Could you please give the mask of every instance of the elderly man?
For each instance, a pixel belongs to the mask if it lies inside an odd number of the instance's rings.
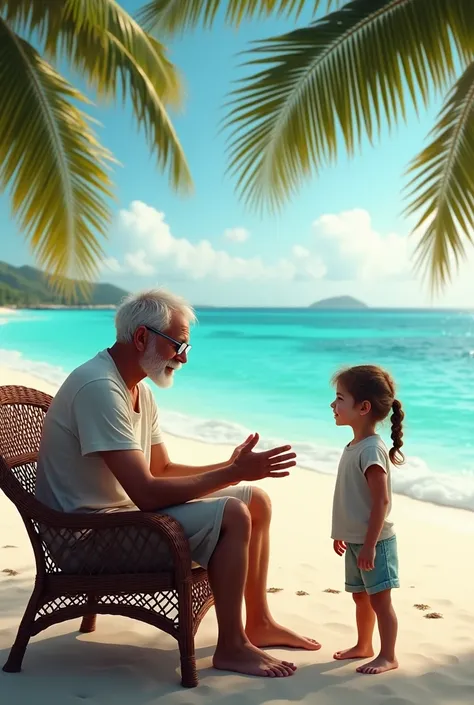
[[[295,463],[295,455],[288,446],[260,452],[254,451],[259,436],[255,433],[234,451],[230,459],[220,464],[202,467],[175,464],[169,458],[159,427],[157,406],[150,389],[142,380],[147,376],[162,389],[171,386],[174,373],[186,363],[189,350],[190,325],[195,319],[194,312],[184,300],[163,290],[149,290],[126,298],[116,312],[116,342],[71,373],[57,393],[46,416],[39,456],[36,495],[45,504],[60,511],[159,511],[175,517],[181,524],[189,541],[193,560],[207,569],[214,596],[219,632],[213,663],[216,668],[260,676],[279,677],[291,675],[295,669],[294,664],[271,657],[261,649],[270,645],[317,650],[319,644],[278,625],[271,616],[266,598],[266,584],[269,556],[270,499],[261,489],[238,483],[270,477],[284,477]],[[242,620],[242,607],[244,596],[246,604],[246,625]]]

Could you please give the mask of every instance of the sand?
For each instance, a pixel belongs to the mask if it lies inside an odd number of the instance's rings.
[[[352,600],[343,587],[343,561],[334,554],[329,536],[331,502],[334,478],[297,468],[288,479],[261,482],[271,496],[274,510],[269,588],[279,588],[268,597],[276,618],[296,630],[320,640],[324,647],[317,653],[274,651],[278,655],[292,658],[300,667],[293,677],[285,679],[260,679],[213,671],[211,657],[216,637],[216,624],[213,610],[204,620],[196,639],[200,686],[186,691],[179,686],[178,653],[174,640],[151,627],[123,618],[99,616],[97,631],[89,635],[78,634],[79,620],[54,626],[32,639],[25,656],[22,674],[0,673],[0,702],[50,704],[53,700],[63,705],[81,702],[120,705],[186,704],[259,705],[266,703],[317,703],[321,705],[451,705],[474,702],[474,611],[472,603],[472,548],[474,541],[474,513],[430,505],[399,496],[394,497],[394,512],[399,542],[402,588],[394,592],[394,602],[401,626],[398,646],[399,670],[378,676],[356,675],[354,662],[334,662],[332,652],[354,644],[355,632]],[[0,492],[0,666],[6,659],[34,581],[34,561],[27,534],[13,505]],[[209,463],[228,457],[231,449],[167,436],[166,442],[173,460]],[[52,392],[54,388],[33,377],[0,367],[0,384],[23,384]],[[439,619],[426,618],[438,613]]]

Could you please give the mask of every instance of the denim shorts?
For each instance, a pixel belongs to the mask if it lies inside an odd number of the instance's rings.
[[[354,593],[365,592],[370,595],[389,589],[400,587],[398,571],[398,556],[396,535],[380,541],[376,544],[375,568],[370,571],[359,570],[357,563],[358,556],[363,545],[348,543],[345,555],[345,588],[347,592]]]

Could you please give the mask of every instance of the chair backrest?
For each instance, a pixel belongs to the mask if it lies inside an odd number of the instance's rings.
[[[23,492],[34,497],[36,478],[36,463],[39,449],[44,418],[52,400],[51,396],[37,390],[20,386],[0,386],[0,455],[4,461],[0,468],[0,487],[16,504],[15,497],[11,496],[16,486],[19,500]],[[12,484],[12,475],[17,482]]]
[[[15,505],[22,518],[32,543],[36,561],[38,573],[58,571],[43,539],[41,518],[45,508],[35,499],[36,469],[44,418],[52,400],[51,396],[34,389],[14,385],[10,386],[0,386],[0,488]]]

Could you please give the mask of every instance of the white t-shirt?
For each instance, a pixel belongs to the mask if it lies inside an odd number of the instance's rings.
[[[394,535],[393,523],[388,520],[392,503],[391,476],[391,465],[387,448],[381,437],[377,435],[373,435],[355,444],[346,446],[340,460],[334,493],[332,523],[332,538],[350,543],[363,544],[366,536],[372,505],[371,496],[365,474],[368,468],[373,465],[378,465],[386,472],[387,478],[389,503],[385,521],[379,539],[384,540]]]
[[[111,356],[105,349],[71,373],[57,392],[45,417],[37,469],[36,497],[51,508],[66,512],[83,511],[98,511],[112,509],[137,509],[134,504],[98,453],[102,451],[123,450],[142,450],[149,466],[152,446],[163,442],[158,423],[158,409],[150,388],[143,381],[138,384],[139,393],[138,412],[134,411],[131,396]]]

